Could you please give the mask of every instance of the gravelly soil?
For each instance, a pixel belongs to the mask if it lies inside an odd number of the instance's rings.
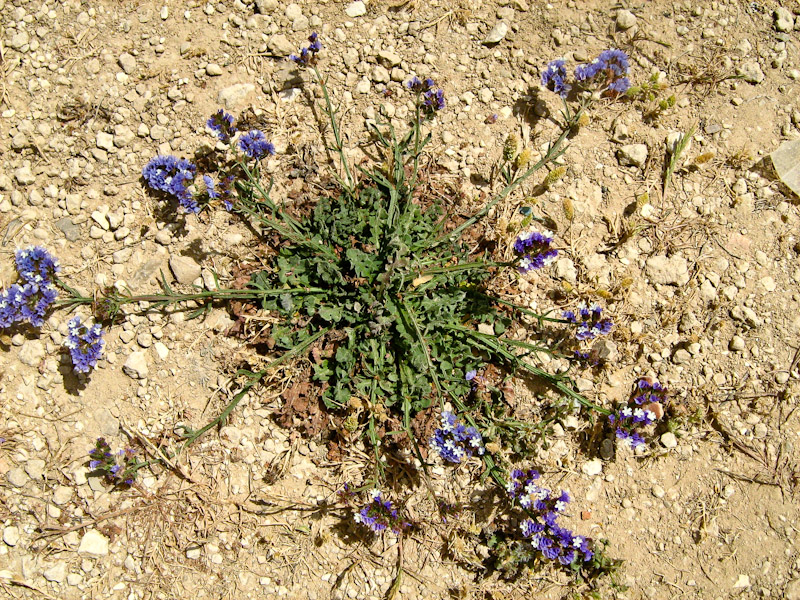
[[[538,84],[542,67],[555,57],[576,65],[608,47],[620,47],[632,56],[634,84],[656,77],[663,85],[654,97],[597,102],[561,160],[565,176],[534,197],[534,185],[500,205],[481,234],[507,245],[518,231],[523,204],[554,221],[561,258],[547,273],[510,278],[504,291],[537,309],[562,309],[564,302],[546,290],[560,288],[601,298],[617,325],[603,347],[609,364],[576,375],[578,389],[606,407],[627,398],[637,376],[657,376],[686,410],[680,426],[639,457],[619,446],[612,460],[599,459],[597,431],[583,418],[566,415],[536,459],[553,485],[569,489],[574,499],[570,525],[578,532],[609,540],[609,554],[626,562],[616,577],[601,584],[603,598],[800,598],[797,486],[800,299],[798,200],[774,175],[768,157],[783,141],[800,137],[799,14],[795,3],[759,2],[536,2],[368,3],[312,2],[289,5],[272,0],[222,2],[0,1],[0,283],[13,283],[13,249],[42,244],[60,257],[64,279],[86,293],[112,284],[141,292],[156,291],[160,271],[176,286],[213,284],[212,271],[229,284],[241,263],[260,257],[253,230],[221,210],[183,216],[146,194],[140,168],[156,153],[190,156],[212,144],[204,120],[222,105],[267,130],[279,153],[267,162],[277,198],[296,198],[331,167],[304,89],[311,89],[285,58],[317,30],[325,46],[320,63],[343,110],[353,161],[366,160],[370,150],[357,148],[369,119],[389,118],[402,128],[411,104],[401,85],[413,75],[433,77],[446,93],[449,106],[438,119],[425,172],[463,193],[465,211],[479,206],[489,190],[487,179],[509,132],[539,152],[556,131],[559,99]],[[146,438],[144,454],[170,443],[180,422],[200,426],[217,414],[236,390],[235,367],[258,359],[236,339],[225,335],[232,317],[220,307],[203,320],[131,310],[107,335],[107,356],[89,378],[76,379],[61,348],[70,314],[55,312],[40,332],[20,331],[0,339],[0,503],[0,588],[8,598],[379,598],[390,590],[399,560],[397,538],[360,538],[340,507],[321,511],[346,481],[359,483],[370,454],[360,443],[332,462],[324,442],[279,427],[273,417],[296,370],[286,368],[245,398],[229,422],[181,455],[174,469],[155,467],[125,491],[88,476],[87,451],[103,435],[117,448]],[[508,582],[479,567],[488,549],[476,542],[466,518],[438,524],[425,488],[410,492],[409,513],[427,525],[403,541],[404,572],[398,598],[563,598],[576,590],[565,576],[547,570]],[[476,461],[455,471],[436,467],[433,484],[446,498],[469,497],[480,467]],[[663,187],[668,141],[695,128],[668,187]],[[483,41],[501,21],[508,30],[495,45]],[[520,403],[537,401],[520,383]],[[675,94],[675,105],[659,111],[658,102]]]

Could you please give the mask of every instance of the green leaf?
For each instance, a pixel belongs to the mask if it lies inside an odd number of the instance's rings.
[[[333,306],[329,305],[327,306],[323,306],[319,308],[318,313],[321,318],[329,322],[334,323],[338,322],[342,318],[343,310],[341,306]]]

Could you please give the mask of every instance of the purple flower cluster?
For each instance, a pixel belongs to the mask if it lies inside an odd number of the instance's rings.
[[[266,140],[265,134],[259,130],[252,130],[240,136],[239,143],[239,147],[247,156],[256,160],[260,160],[269,155],[275,155],[275,150],[274,145],[270,142]]]
[[[194,180],[196,172],[196,166],[187,160],[170,155],[159,155],[150,160],[143,169],[142,174],[145,181],[151,189],[163,192],[176,198],[181,206],[188,212],[198,213],[200,208],[192,193],[190,187]]]
[[[60,269],[58,260],[41,247],[31,247],[27,249],[17,250],[15,257],[16,269],[22,281],[11,285],[0,294],[0,328],[7,328],[17,323],[26,321],[39,328],[43,323],[47,311],[57,298],[58,293],[55,287],[55,275]]]
[[[89,467],[94,470],[102,472],[109,483],[116,485],[132,485],[136,475],[135,449],[127,448],[116,453],[112,452],[110,446],[103,437],[97,439],[95,446],[89,452]]]
[[[68,328],[69,334],[63,345],[69,349],[74,370],[79,373],[88,373],[97,363],[102,354],[104,344],[102,327],[97,323],[90,327],[82,323],[78,315],[69,321]]]
[[[318,39],[318,34],[315,32],[309,36],[308,40],[311,44],[307,47],[301,48],[299,56],[294,54],[290,55],[290,59],[299,65],[304,66],[312,65],[316,59],[316,55],[322,48],[321,44]]]
[[[618,49],[610,49],[603,51],[594,61],[576,67],[574,73],[575,82],[585,87],[590,84],[598,84],[602,90],[608,90],[621,94],[626,92],[630,87],[630,81],[627,76],[630,71],[629,58],[626,53]],[[542,73],[541,80],[543,86],[551,91],[559,94],[562,98],[566,98],[572,87],[567,81],[568,76],[565,61],[561,59],[557,59],[550,62]]]
[[[638,431],[651,425],[660,419],[663,414],[667,398],[667,391],[658,381],[643,377],[637,384],[637,395],[627,404],[620,406],[617,411],[608,416],[609,423],[615,428],[616,437],[624,443],[634,449],[646,443],[645,437]]]
[[[626,53],[618,49],[610,49],[602,52],[595,60],[590,63],[576,67],[575,72],[575,80],[583,84],[593,81],[598,81],[607,89],[621,94],[626,92],[630,86],[630,82],[627,76],[630,71],[629,59]]]
[[[557,561],[563,565],[570,565],[577,561],[590,561],[594,555],[589,538],[574,535],[571,531],[558,525],[558,517],[565,511],[570,499],[569,494],[563,490],[557,497],[549,489],[539,486],[536,482],[540,476],[536,470],[523,471],[515,468],[507,485],[507,490],[512,499],[520,505],[528,516],[521,522],[520,527],[523,536],[529,540],[534,549],[547,559]]]
[[[563,318],[571,323],[578,325],[576,337],[579,341],[590,340],[601,335],[605,335],[609,333],[613,325],[611,319],[601,317],[602,312],[602,308],[595,303],[589,305],[583,302],[578,305],[577,311],[568,310],[563,313]]]
[[[513,245],[514,251],[520,256],[520,260],[518,268],[520,272],[525,273],[533,270],[540,269],[551,264],[556,258],[558,254],[557,250],[550,247],[553,241],[552,237],[534,230],[522,234],[517,238]]]
[[[407,88],[422,98],[422,107],[429,113],[433,113],[444,109],[446,105],[443,90],[436,88],[434,80],[430,78],[422,80],[415,76],[406,83]]]
[[[444,460],[454,463],[460,463],[463,458],[471,456],[475,453],[482,456],[485,451],[480,433],[473,427],[465,427],[452,412],[446,411],[441,414],[441,426],[435,430],[430,442],[431,448],[437,451]]]
[[[409,526],[409,524],[401,520],[396,509],[389,500],[384,500],[379,490],[375,489],[370,492],[371,497],[371,501],[354,514],[353,518],[356,523],[364,525],[374,532],[377,533],[390,529],[398,534],[402,528]]]
[[[228,143],[238,130],[234,125],[234,117],[222,109],[219,110],[219,111],[211,116],[206,123],[207,127],[213,131],[220,141],[224,143]]]
[[[550,62],[543,72],[541,77],[542,85],[551,91],[559,94],[562,98],[566,98],[572,86],[567,83],[567,72],[564,60],[558,59]]]

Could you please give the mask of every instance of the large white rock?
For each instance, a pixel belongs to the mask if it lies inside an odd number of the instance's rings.
[[[78,552],[79,554],[97,557],[107,556],[109,552],[109,540],[102,534],[96,530],[88,530],[81,540]]]

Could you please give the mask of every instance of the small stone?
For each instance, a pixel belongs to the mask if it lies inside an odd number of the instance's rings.
[[[61,583],[65,580],[67,573],[66,574],[67,567],[66,562],[59,562],[51,567],[43,571],[42,576],[48,581],[57,583]]]
[[[356,92],[362,94],[368,94],[371,88],[371,84],[369,78],[363,77],[356,86]]]
[[[787,383],[791,375],[786,371],[781,371],[775,374],[775,380],[779,385],[783,385]]]
[[[784,590],[783,596],[785,600],[800,600],[800,579],[796,579],[789,582]]]
[[[149,373],[145,353],[141,351],[130,353],[123,367],[123,372],[130,377],[134,379],[146,379]]]
[[[378,61],[382,63],[386,68],[392,68],[401,64],[402,58],[397,54],[393,52],[385,51],[380,51],[378,54]]]
[[[357,1],[350,3],[345,10],[346,15],[352,18],[356,18],[365,15],[367,11],[365,3],[361,0],[357,0]]]
[[[588,476],[597,476],[602,472],[603,468],[603,464],[601,459],[593,459],[588,461],[582,465],[582,472]]]
[[[672,358],[672,362],[677,365],[685,364],[691,362],[692,358],[690,354],[687,350],[683,349],[677,349]]]
[[[631,11],[627,10],[618,10],[616,17],[616,24],[618,29],[624,31],[630,29],[636,25],[637,18]]]
[[[22,51],[29,43],[29,36],[27,32],[22,30],[12,36],[10,42],[11,47],[18,51]]]
[[[644,144],[631,144],[622,146],[618,149],[617,156],[619,163],[623,166],[629,166],[642,167],[648,158],[648,147]]]
[[[169,266],[178,282],[186,285],[190,284],[201,275],[201,267],[192,258],[178,255],[173,255],[169,261]]]
[[[94,419],[102,436],[111,437],[115,436],[119,433],[120,421],[106,408],[102,408],[94,413]]]
[[[12,486],[17,487],[23,487],[29,480],[29,478],[25,472],[23,468],[19,467],[10,470],[6,475],[6,479]]]
[[[83,580],[82,575],[75,573],[71,573],[67,575],[67,581],[68,585],[72,586],[76,586],[80,584]]]
[[[768,292],[773,292],[777,289],[777,285],[773,277],[767,276],[760,280],[761,286]]]
[[[108,555],[109,551],[109,540],[102,534],[96,530],[91,529],[87,531],[81,540],[78,553],[95,557],[100,557]]]
[[[378,83],[388,83],[390,80],[390,75],[388,71],[384,66],[376,65],[372,70],[370,76],[373,82]]]
[[[269,14],[273,12],[277,9],[279,5],[278,0],[256,0],[256,5],[259,14],[265,15]]]
[[[30,166],[24,166],[15,170],[14,174],[17,181],[20,185],[29,185],[35,183],[35,177],[32,172]]]
[[[207,75],[212,76],[221,76],[223,72],[221,66],[215,63],[209,63],[206,67],[205,71]]]
[[[25,463],[25,472],[32,480],[37,481],[43,479],[45,473],[46,465],[45,461],[40,459],[31,459]]]
[[[788,9],[781,7],[775,9],[773,14],[774,18],[774,26],[777,31],[786,33],[793,31],[795,23],[793,15]]]
[[[28,340],[23,343],[18,354],[19,361],[30,367],[38,367],[46,353],[44,345],[42,341],[36,339],[34,340]]]
[[[731,340],[729,345],[729,349],[736,352],[740,352],[745,350],[745,343],[744,339],[740,336],[734,335]]]
[[[736,71],[737,75],[741,76],[746,82],[753,84],[759,84],[764,80],[765,76],[759,64],[754,61],[749,61],[741,64],[741,65]]]
[[[662,445],[666,448],[671,449],[676,448],[678,444],[676,436],[671,432],[665,432],[660,438]]]
[[[3,533],[3,541],[9,546],[16,546],[20,539],[20,532],[18,527],[14,526],[9,526],[4,528]]]
[[[98,132],[96,139],[96,143],[97,147],[105,150],[110,151],[114,149],[113,139],[113,135],[109,133],[105,132]]]
[[[746,588],[751,587],[750,579],[748,575],[744,574],[739,574],[737,580],[733,585],[733,589]]]
[[[504,39],[508,32],[508,25],[503,21],[498,21],[483,41],[483,45],[490,45],[498,43]]]
[[[654,497],[661,499],[665,496],[665,491],[663,487],[659,485],[654,485],[651,489],[651,493],[652,493]]]
[[[615,445],[613,440],[609,438],[606,438],[602,440],[600,447],[600,455],[603,460],[609,460],[613,459],[615,450]]]
[[[60,506],[64,505],[71,500],[73,493],[72,487],[64,486],[59,486],[55,488],[53,495],[53,501],[56,505]]]
[[[646,264],[646,272],[648,276],[653,284],[683,286],[689,282],[690,276],[686,259],[676,254],[670,258],[662,255],[656,255],[647,259]]]
[[[136,68],[136,61],[135,57],[128,53],[124,53],[120,55],[118,60],[118,64],[126,74],[131,74]]]
[[[200,558],[202,553],[201,549],[198,547],[188,548],[186,552],[186,557],[191,560],[196,560]]]
[[[288,40],[286,36],[282,34],[278,34],[271,37],[267,44],[269,51],[278,56],[286,57],[298,51],[295,44]]]
[[[165,361],[169,353],[169,350],[165,344],[161,342],[154,342],[153,347],[160,360]]]

